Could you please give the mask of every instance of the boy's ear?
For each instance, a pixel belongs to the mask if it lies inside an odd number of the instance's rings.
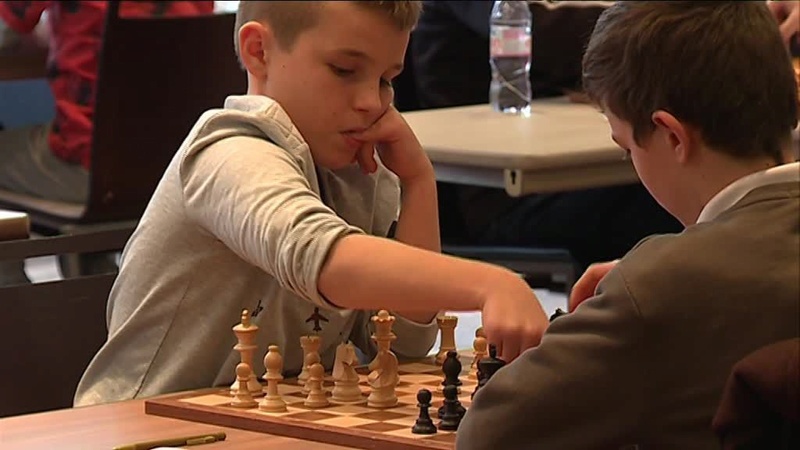
[[[656,127],[656,132],[659,136],[673,153],[678,163],[683,164],[687,162],[695,149],[696,141],[694,134],[690,128],[670,113],[663,110],[657,110],[651,115],[651,119]]]
[[[267,74],[267,68],[269,64],[270,49],[273,41],[273,34],[271,28],[254,20],[243,25],[239,30],[240,56],[243,64],[250,74],[258,78],[266,78]]]

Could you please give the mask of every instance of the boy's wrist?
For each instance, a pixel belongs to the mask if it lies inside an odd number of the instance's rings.
[[[404,190],[413,188],[417,186],[426,186],[432,183],[435,185],[436,178],[435,177],[435,172],[432,165],[429,161],[426,168],[425,166],[412,175],[398,176],[401,186]]]

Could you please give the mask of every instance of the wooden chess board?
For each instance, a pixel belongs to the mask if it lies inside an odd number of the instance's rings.
[[[366,400],[370,388],[366,381],[366,370],[359,370],[363,402],[355,405],[331,405],[321,408],[310,408],[303,405],[305,397],[295,379],[283,379],[278,389],[287,405],[288,411],[279,413],[262,412],[257,408],[235,408],[229,405],[232,398],[228,389],[213,389],[145,400],[145,413],[308,440],[317,441],[354,448],[390,450],[397,449],[453,449],[455,441],[455,432],[440,430],[434,435],[417,435],[410,432],[419,414],[416,397],[418,391],[423,388],[430,390],[433,395],[432,407],[428,411],[437,427],[439,422],[437,412],[442,403],[441,385],[443,374],[432,358],[416,362],[399,364],[400,381],[396,390],[398,404],[392,408],[380,409],[367,407]],[[471,403],[470,397],[478,381],[468,374],[472,357],[470,352],[459,355],[462,363],[460,403],[467,409]],[[327,376],[324,385],[329,395],[334,383]]]

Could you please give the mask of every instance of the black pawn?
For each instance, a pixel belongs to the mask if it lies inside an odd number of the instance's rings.
[[[480,360],[478,363],[478,383],[474,391],[471,396],[473,399],[476,392],[488,382],[491,377],[501,368],[507,363],[498,357],[497,359],[497,352],[495,344],[489,344],[489,356]]]
[[[560,317],[568,314],[568,313],[560,308],[557,308],[555,312],[550,316],[549,321],[552,322],[556,319]]]
[[[457,386],[453,385],[444,386],[443,392],[444,396],[444,411],[438,429],[450,431],[456,431],[465,412],[465,410],[458,400]]]
[[[430,391],[426,389],[420,389],[417,394],[418,406],[420,410],[419,416],[412,428],[412,433],[415,434],[425,434],[424,435],[437,433],[437,429],[429,415],[429,408],[431,405],[432,395]]]
[[[462,365],[458,357],[458,353],[452,350],[447,352],[447,356],[442,365],[442,370],[445,376],[441,386],[453,385],[460,386],[462,385],[462,381],[458,379],[462,369]]]
[[[444,415],[446,407],[446,406],[443,402],[443,404],[437,411],[437,415],[439,419],[442,419]],[[466,410],[467,409],[462,406],[459,400],[458,405],[458,410],[460,415],[462,416],[465,414]],[[458,394],[458,390],[456,388],[456,399]]]

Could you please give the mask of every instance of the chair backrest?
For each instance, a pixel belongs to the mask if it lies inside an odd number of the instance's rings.
[[[246,92],[246,77],[233,52],[233,35],[235,16],[231,14],[217,14],[205,16],[158,18],[119,18],[119,1],[111,1],[109,6],[102,50],[100,58],[94,120],[90,193],[89,201],[81,223],[137,219],[142,213],[166,167],[190,129],[203,111],[222,106],[225,96]]]
[[[3,325],[3,335],[0,341],[0,358],[4,363],[0,372],[0,417],[23,414],[70,407],[79,380],[94,355],[107,338],[105,315],[107,300],[116,272],[47,282],[0,287],[0,315]],[[0,261],[20,259],[27,257],[66,254],[82,251],[100,251],[121,249],[131,234],[129,229],[107,231],[88,234],[0,242]]]

